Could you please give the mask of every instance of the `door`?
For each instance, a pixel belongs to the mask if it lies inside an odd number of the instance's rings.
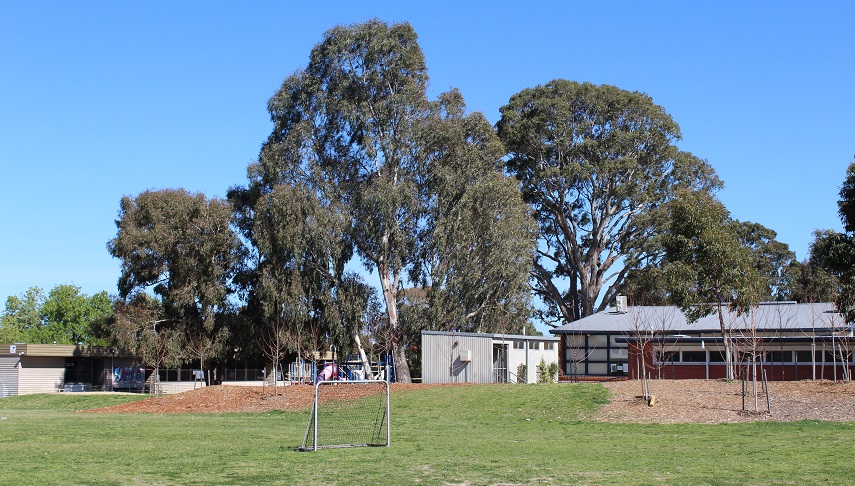
[[[508,383],[508,372],[507,368],[508,358],[508,348],[507,344],[493,344],[493,382],[500,383]]]
[[[17,366],[20,359],[17,355],[13,357],[0,357],[0,398],[12,396],[17,396],[18,392],[18,368]]]

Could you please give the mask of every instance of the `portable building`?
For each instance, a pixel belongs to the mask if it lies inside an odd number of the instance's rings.
[[[45,344],[19,344],[0,344],[0,398],[9,396],[67,391],[111,390],[115,382],[115,370],[130,367],[132,360],[131,356],[114,348],[105,347]]]
[[[537,367],[542,361],[547,365],[558,362],[558,346],[559,338],[550,336],[540,336],[432,331],[422,331],[422,383],[501,383],[510,382],[531,383],[537,381]]]

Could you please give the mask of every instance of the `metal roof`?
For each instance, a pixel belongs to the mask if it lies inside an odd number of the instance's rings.
[[[683,332],[697,334],[721,332],[718,313],[704,317],[693,323],[689,323],[681,310],[674,306],[628,306],[625,312],[619,312],[613,307],[579,320],[558,327],[549,331],[553,334],[625,334],[637,328],[653,327],[656,331],[675,332]],[[724,312],[724,320],[726,327],[743,329],[755,326],[758,330],[817,331],[846,328],[845,319],[836,311],[833,303],[802,304],[794,302],[768,302],[761,304],[748,314],[738,315],[727,308]]]
[[[15,343],[17,344],[0,344],[0,355],[36,356],[41,357],[84,357],[95,358],[118,357],[133,357],[129,352],[115,348],[108,347],[81,345],[41,344]]]
[[[479,337],[490,338],[496,340],[526,340],[549,341],[558,341],[557,337],[545,335],[527,335],[505,334],[456,332],[434,331],[422,330],[421,335],[454,335],[470,337]]]

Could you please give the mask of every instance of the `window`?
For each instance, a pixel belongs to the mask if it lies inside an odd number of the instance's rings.
[[[792,351],[770,351],[767,355],[768,362],[775,363],[788,363],[792,362]]]
[[[513,344],[513,348],[516,349],[524,349],[524,342],[520,341],[514,341]]]
[[[585,336],[581,335],[569,335],[564,338],[567,348],[584,348],[586,344]]]
[[[539,345],[540,343],[536,341],[529,341],[529,349],[537,350],[541,347]]]
[[[599,347],[606,348],[608,340],[608,335],[593,334],[589,336],[589,347]]]
[[[553,350],[554,348],[555,343],[553,342],[545,342],[544,345],[544,350]]]
[[[706,351],[682,351],[682,362],[691,362],[702,363],[706,362]]]

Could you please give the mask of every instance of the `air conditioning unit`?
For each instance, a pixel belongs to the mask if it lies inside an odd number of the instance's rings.
[[[471,350],[461,350],[460,353],[459,358],[461,362],[471,362]]]

